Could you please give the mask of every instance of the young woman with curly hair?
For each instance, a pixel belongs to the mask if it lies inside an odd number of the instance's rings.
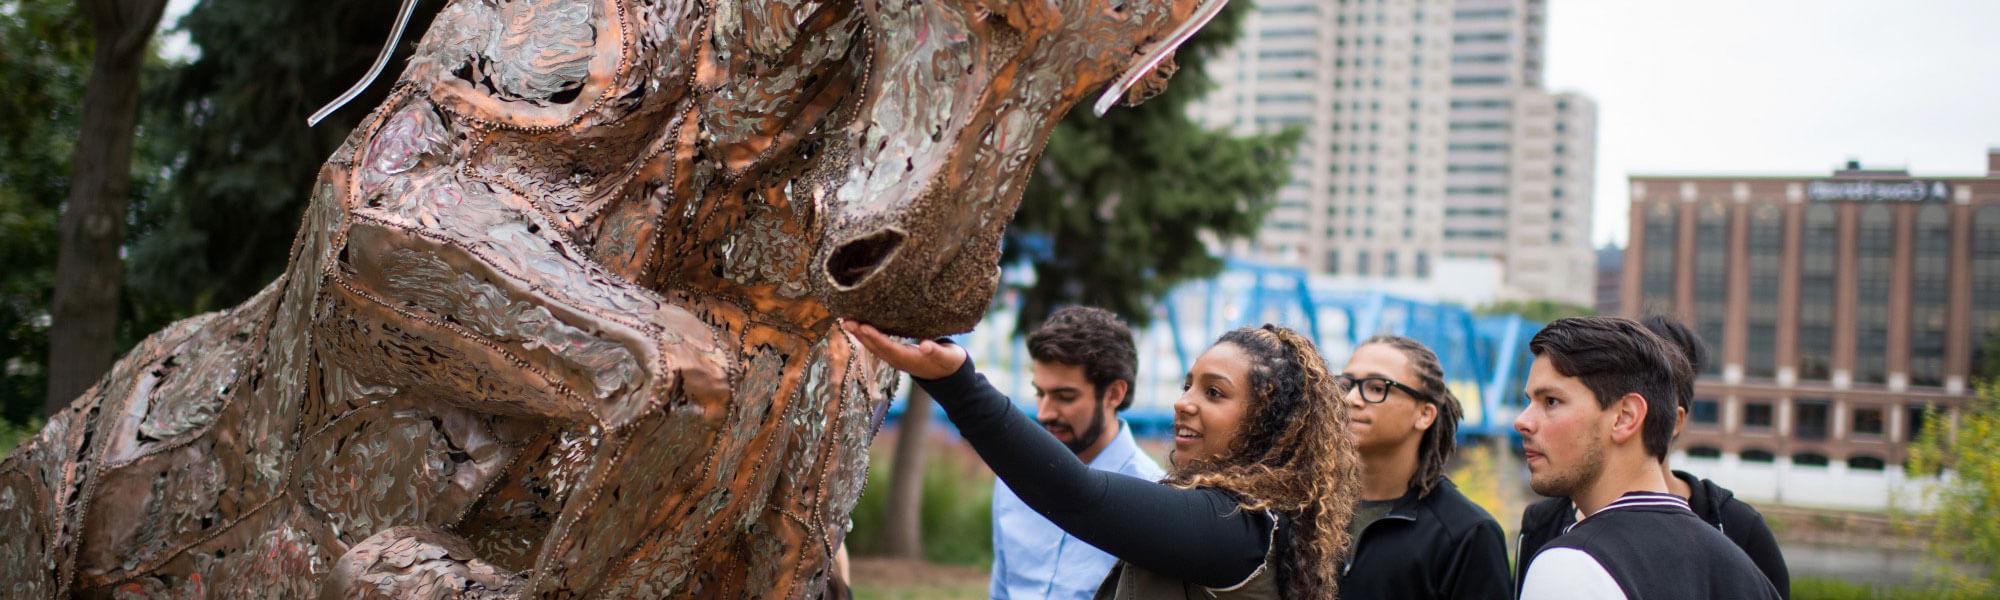
[[[1229,331],[1201,355],[1185,377],[1183,394],[1175,404],[1175,442],[1168,479],[1155,483],[1089,468],[975,372],[965,351],[953,344],[925,341],[915,345],[899,343],[866,324],[847,322],[842,325],[877,357],[914,377],[938,402],[983,460],[1031,507],[1074,536],[1120,559],[1095,597],[1114,600],[1168,598],[1334,598],[1338,587],[1336,568],[1348,542],[1346,528],[1358,490],[1358,459],[1346,430],[1348,410],[1335,377],[1312,343],[1293,331],[1272,325]]]

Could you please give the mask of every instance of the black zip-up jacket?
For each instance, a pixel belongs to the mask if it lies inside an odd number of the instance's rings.
[[[1415,486],[1382,518],[1368,525],[1351,543],[1341,568],[1340,594],[1342,598],[1367,599],[1390,598],[1510,598],[1505,540],[1499,524],[1488,513],[1461,494],[1450,480],[1441,477],[1430,494],[1419,497]]]
[[[1773,585],[1782,599],[1790,600],[1789,571],[1775,537],[1759,512],[1747,503],[1735,499],[1732,491],[1683,471],[1675,470],[1673,474],[1691,487],[1688,502],[1691,510],[1705,522],[1716,528],[1744,552]],[[1524,511],[1520,530],[1514,585],[1517,595],[1528,567],[1540,549],[1575,523],[1575,508],[1568,498],[1548,498],[1532,505]]]

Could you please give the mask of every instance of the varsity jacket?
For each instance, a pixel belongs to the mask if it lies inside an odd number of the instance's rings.
[[[1782,599],[1789,600],[1790,592],[1788,567],[1773,534],[1760,513],[1752,506],[1734,497],[1733,492],[1710,481],[1676,469],[1672,473],[1691,487],[1688,503],[1691,510],[1744,551],[1773,584]],[[1575,522],[1575,506],[1566,498],[1549,498],[1531,505],[1524,512],[1518,536],[1514,585],[1517,594],[1523,578],[1537,551]]]
[[[1670,494],[1631,491],[1554,538],[1538,552],[1525,577],[1521,595],[1522,600],[1606,599],[1637,600],[1725,598],[1749,600],[1779,600],[1777,591],[1750,559],[1721,533],[1698,518],[1684,499]]]

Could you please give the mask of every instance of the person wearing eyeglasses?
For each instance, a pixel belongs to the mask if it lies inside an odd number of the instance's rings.
[[[1344,399],[1350,410],[1349,432],[1361,456],[1362,495],[1349,526],[1350,547],[1339,570],[1341,595],[1356,598],[1510,598],[1512,589],[1504,537],[1498,521],[1463,495],[1443,473],[1455,446],[1455,432],[1463,411],[1445,382],[1437,355],[1418,341],[1398,336],[1376,336],[1356,347],[1338,379],[1346,388]]]

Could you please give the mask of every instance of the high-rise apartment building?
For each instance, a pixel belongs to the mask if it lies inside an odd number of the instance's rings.
[[[1254,241],[1235,250],[1256,260],[1305,266],[1317,272],[1375,278],[1428,278],[1442,234],[1445,153],[1450,43],[1450,0],[1339,1],[1309,0],[1266,0],[1256,5],[1236,46],[1208,64],[1219,88],[1195,107],[1197,120],[1244,131],[1271,131],[1297,126],[1305,133],[1292,164],[1292,181],[1278,196],[1277,206]]]
[[[1586,306],[1592,302],[1594,273],[1589,235],[1593,196],[1595,104],[1578,94],[1551,94],[1543,89],[1546,0],[1455,0],[1452,13],[1451,87],[1444,227],[1442,253],[1448,258],[1499,261],[1502,265],[1502,295],[1523,298],[1550,298]]]
[[[1515,298],[1546,298],[1589,307],[1594,301],[1594,252],[1589,239],[1593,208],[1595,104],[1586,97],[1575,94],[1551,94],[1534,88],[1515,91],[1511,101],[1511,135],[1508,141],[1508,178],[1501,186],[1505,191],[1499,240],[1483,232],[1491,218],[1478,212],[1491,208],[1477,193],[1454,194],[1455,186],[1447,185],[1444,252],[1447,257],[1497,260],[1502,263],[1502,295]]]
[[[1299,126],[1306,134],[1292,165],[1293,178],[1257,239],[1234,250],[1258,260],[1303,266],[1331,275],[1378,280],[1428,280],[1442,259],[1489,263],[1500,275],[1499,295],[1590,303],[1594,275],[1589,235],[1596,107],[1585,97],[1541,91],[1544,0],[1266,0],[1248,18],[1238,45],[1209,64],[1220,88],[1193,109],[1202,122],[1253,132]]]

